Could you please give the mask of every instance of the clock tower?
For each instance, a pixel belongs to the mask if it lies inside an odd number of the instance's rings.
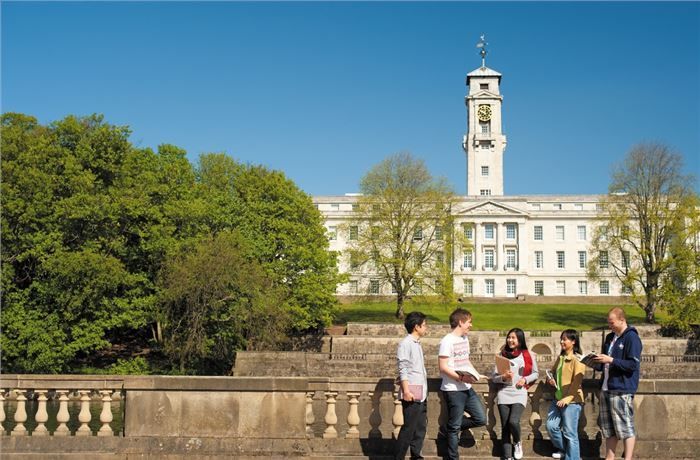
[[[477,47],[481,48],[482,66],[467,74],[466,83],[469,88],[465,101],[467,108],[467,132],[463,139],[463,148],[467,156],[467,194],[486,196],[490,195],[503,196],[503,154],[507,144],[506,137],[503,133],[501,113],[502,97],[500,93],[500,86],[501,74],[485,66],[486,44],[483,34]]]

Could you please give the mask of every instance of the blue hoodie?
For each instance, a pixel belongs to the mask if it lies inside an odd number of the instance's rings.
[[[628,326],[614,344],[613,348],[610,353],[613,359],[609,366],[609,374],[607,386],[609,391],[615,391],[628,394],[632,394],[636,393],[639,381],[642,344],[637,331],[633,326]],[[603,354],[608,354],[608,349],[615,335],[613,332],[606,336],[602,351]]]

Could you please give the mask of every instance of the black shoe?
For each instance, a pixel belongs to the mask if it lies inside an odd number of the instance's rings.
[[[460,438],[458,444],[459,446],[467,448],[472,447],[476,444],[475,440],[470,430],[466,429],[461,432]]]

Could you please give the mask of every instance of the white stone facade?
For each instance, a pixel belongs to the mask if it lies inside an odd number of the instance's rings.
[[[566,296],[624,296],[621,285],[611,272],[597,283],[587,279],[586,268],[592,257],[590,245],[598,211],[599,195],[546,196],[503,196],[503,157],[507,139],[502,131],[500,83],[501,74],[483,66],[467,75],[469,92],[465,99],[468,115],[463,145],[467,158],[467,187],[469,195],[460,197],[453,211],[456,227],[465,232],[473,248],[466,256],[458,246],[452,256],[453,285],[455,293],[464,297]],[[360,271],[350,269],[348,256],[344,253],[350,233],[347,225],[354,215],[353,204],[358,200],[356,195],[349,194],[342,196],[317,196],[312,199],[325,218],[330,240],[330,250],[339,251],[340,271],[350,274],[350,281],[338,287],[338,295],[391,295],[389,283],[382,283],[379,276],[364,269]]]

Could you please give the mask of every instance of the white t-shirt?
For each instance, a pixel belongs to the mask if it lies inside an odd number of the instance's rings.
[[[609,369],[610,365],[611,364],[607,363],[604,366],[604,376],[602,386],[602,390],[604,391],[608,391],[608,387]],[[611,356],[613,347],[616,341],[619,337],[615,335],[608,348],[607,353],[607,354]]]
[[[466,370],[470,365],[469,357],[470,353],[469,339],[465,336],[459,336],[449,333],[440,341],[439,354],[440,357],[448,357],[448,367],[453,370]],[[444,391],[465,391],[471,388],[470,384],[455,380],[441,373],[442,381],[440,389]]]

